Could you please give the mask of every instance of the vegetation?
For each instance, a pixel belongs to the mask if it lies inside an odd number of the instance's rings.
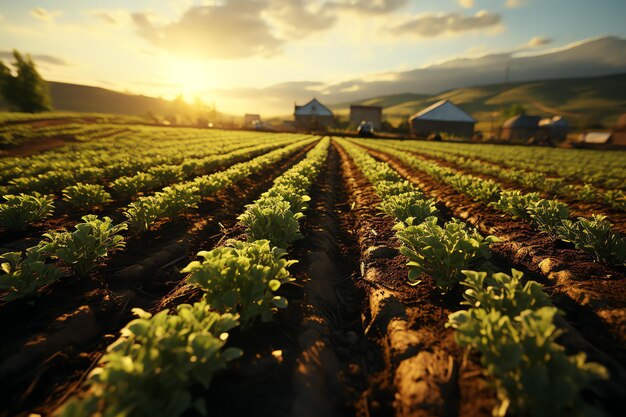
[[[52,108],[47,84],[40,76],[30,55],[22,56],[17,50],[13,50],[13,55],[15,60],[12,64],[14,71],[0,60],[0,92],[6,101],[13,107],[21,112],[34,113],[51,110]]]

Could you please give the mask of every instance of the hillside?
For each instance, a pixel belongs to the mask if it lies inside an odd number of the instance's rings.
[[[190,111],[190,106],[159,98],[123,93],[98,87],[50,81],[49,85],[54,111],[92,113],[115,114],[138,116],[156,115],[162,117],[167,117],[171,115],[177,115]],[[8,110],[0,95],[0,110]]]
[[[560,114],[567,118],[579,128],[600,124],[611,128],[620,114],[626,113],[626,73],[609,76],[519,82],[453,89],[431,96],[416,94],[402,94],[383,96],[357,101],[350,104],[380,105],[384,106],[384,117],[392,123],[397,124],[402,120],[433,103],[442,99],[448,99],[460,106],[479,121],[478,130],[489,130],[492,114],[515,103],[522,104],[529,114],[538,114],[544,116]],[[349,111],[349,102],[329,107],[339,115],[347,115]]]

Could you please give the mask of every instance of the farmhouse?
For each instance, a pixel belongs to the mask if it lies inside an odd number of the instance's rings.
[[[334,116],[332,111],[318,101],[318,100],[314,98],[309,102],[303,106],[294,105],[295,109],[294,110],[295,126],[296,130],[326,130],[334,123]]]
[[[378,106],[350,105],[350,123],[353,127],[357,126],[363,121],[371,122],[375,130],[380,130],[381,126],[382,118],[382,107]]]
[[[527,141],[532,138],[536,138],[540,133],[539,123],[541,118],[538,116],[533,116],[524,114],[520,114],[505,121],[502,125],[500,135],[501,139],[507,140],[510,142],[522,143]]]
[[[426,136],[432,133],[446,133],[453,136],[464,137],[471,137],[474,132],[474,128],[476,120],[463,110],[447,100],[442,100],[409,117],[409,123],[412,134],[420,136]]]
[[[261,120],[261,118],[259,114],[246,114],[244,115],[244,119],[243,126],[247,128],[248,128],[252,127],[253,123]]]
[[[542,119],[539,123],[539,126],[542,130],[544,135],[552,141],[555,142],[560,142],[565,140],[569,131],[569,123],[566,119],[561,116],[553,116],[555,117]]]
[[[613,144],[622,146],[626,146],[626,112],[620,116],[614,129],[612,134],[613,140]]]

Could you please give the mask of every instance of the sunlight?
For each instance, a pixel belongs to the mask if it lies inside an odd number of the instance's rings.
[[[171,58],[167,64],[167,81],[173,85],[177,85],[179,92],[183,94],[186,101],[192,101],[194,97],[200,96],[202,98],[208,95],[208,90],[217,86],[215,74],[212,72],[208,72],[206,66],[196,61],[188,60],[177,58]]]

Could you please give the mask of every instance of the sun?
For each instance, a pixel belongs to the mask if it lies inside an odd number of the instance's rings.
[[[167,62],[167,75],[168,83],[172,85],[174,89],[178,89],[177,94],[183,94],[186,100],[191,100],[197,97],[201,98],[207,95],[212,88],[215,88],[215,77],[205,63],[198,61],[187,60],[178,58],[173,58]]]

